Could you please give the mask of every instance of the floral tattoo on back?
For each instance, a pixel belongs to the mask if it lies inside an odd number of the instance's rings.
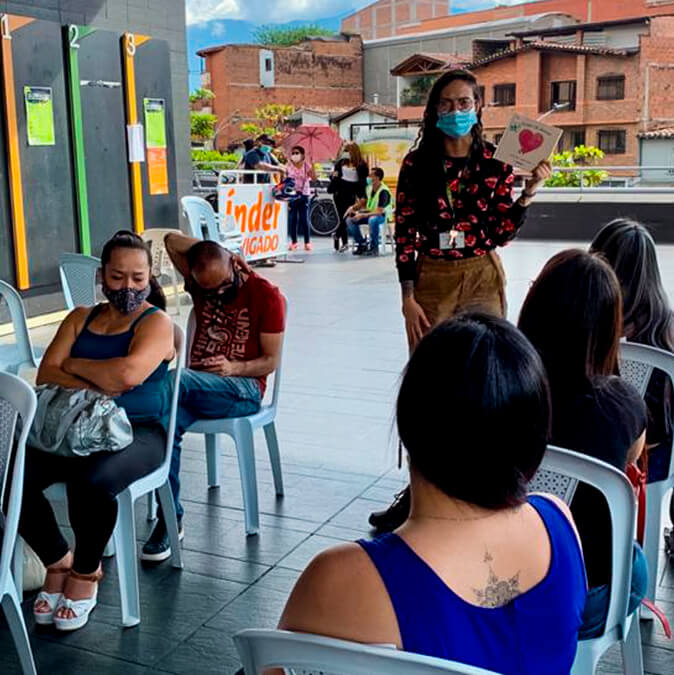
[[[497,608],[505,605],[520,594],[519,570],[514,576],[504,579],[498,578],[492,567],[493,558],[487,550],[483,561],[488,565],[489,571],[487,583],[483,589],[472,588],[475,595],[479,606],[489,608]]]

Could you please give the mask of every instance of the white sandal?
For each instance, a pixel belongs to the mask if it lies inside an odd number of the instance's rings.
[[[36,625],[50,625],[54,623],[53,616],[63,597],[62,592],[48,593],[45,591],[40,591],[33,604],[33,614]],[[52,574],[70,574],[71,568],[60,567],[58,568],[47,568],[47,575]],[[45,603],[48,607],[50,611],[44,612],[37,611],[36,606],[41,602]]]
[[[60,609],[65,609],[70,610],[73,614],[72,618],[61,618],[57,616],[53,615],[53,622],[56,629],[62,631],[73,631],[83,627],[88,621],[90,614],[97,604],[98,582],[103,578],[103,572],[99,570],[93,574],[83,575],[75,572],[71,572],[71,576],[78,580],[96,582],[93,595],[89,598],[78,600],[72,600],[64,595],[54,613]]]

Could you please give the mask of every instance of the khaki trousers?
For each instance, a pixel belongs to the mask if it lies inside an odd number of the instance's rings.
[[[500,257],[492,250],[485,256],[449,261],[422,257],[419,262],[417,280],[414,293],[416,299],[423,309],[432,326],[452,317],[463,311],[480,310],[502,317],[506,316],[505,275]]]

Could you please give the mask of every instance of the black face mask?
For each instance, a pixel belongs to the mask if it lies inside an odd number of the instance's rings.
[[[136,311],[149,296],[152,291],[149,285],[142,289],[138,289],[127,287],[115,290],[110,288],[103,281],[102,286],[102,291],[107,300],[122,314],[130,314]]]
[[[236,299],[240,285],[240,277],[237,271],[234,269],[232,282],[223,285],[218,288],[206,292],[206,295],[209,299],[222,305],[231,304]]]

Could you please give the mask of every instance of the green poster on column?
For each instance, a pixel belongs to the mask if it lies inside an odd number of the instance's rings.
[[[165,101],[162,99],[144,98],[144,108],[146,135],[146,143],[148,148],[167,148],[165,117]]]
[[[24,86],[24,96],[26,108],[27,127],[28,145],[33,146],[55,146],[55,129],[52,91],[51,87],[42,87]]]

